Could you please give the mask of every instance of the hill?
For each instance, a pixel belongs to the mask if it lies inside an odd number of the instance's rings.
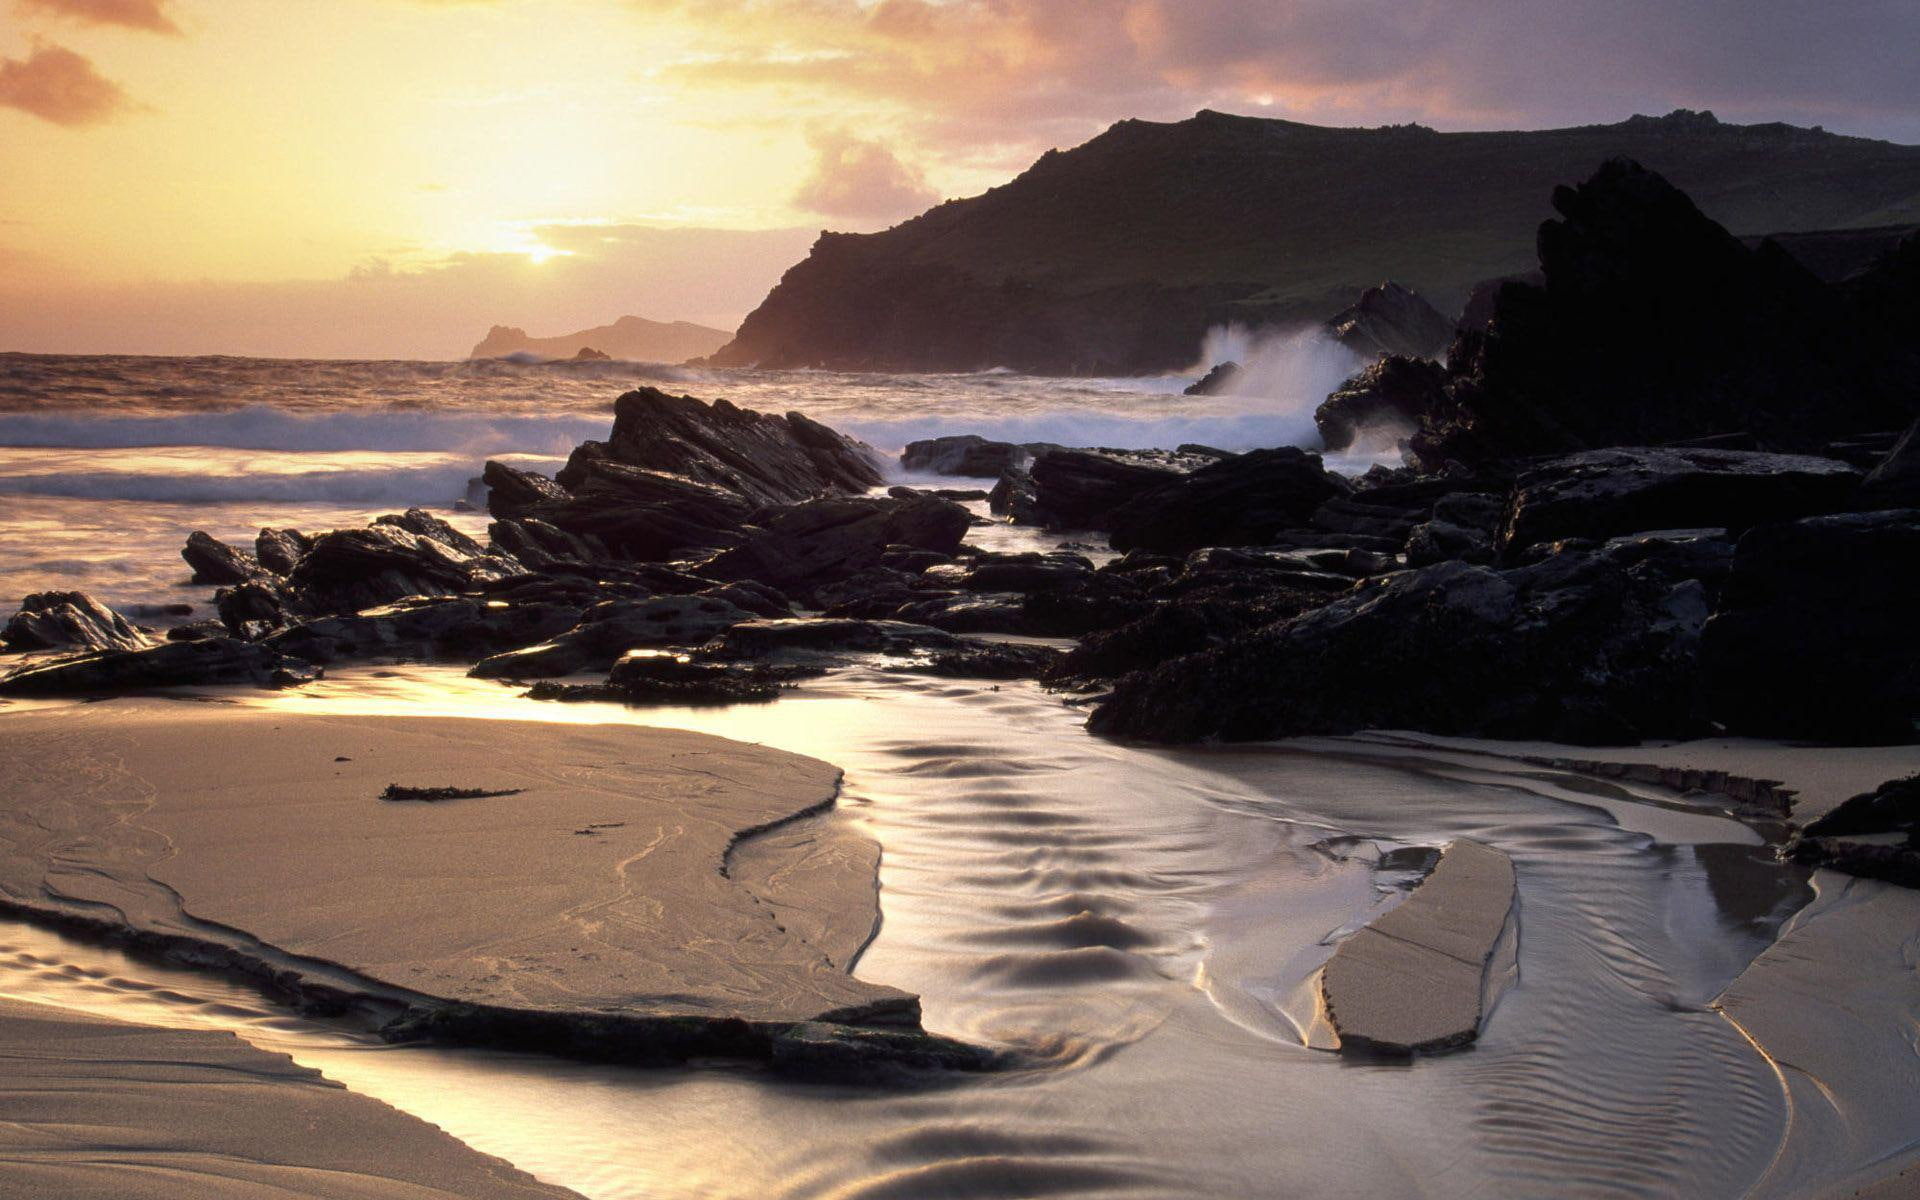
[[[716,356],[715,364],[894,370],[971,370],[997,366],[1059,374],[1123,374],[1175,370],[1192,365],[1206,328],[1228,322],[1279,324],[1322,320],[1351,304],[1363,289],[1390,278],[1418,291],[1445,312],[1458,312],[1475,282],[1532,269],[1535,234],[1555,185],[1587,177],[1602,160],[1626,154],[1663,173],[1734,234],[1856,229],[1920,223],[1920,148],[1777,124],[1735,125],[1683,110],[1614,124],[1541,131],[1441,133],[1417,125],[1347,130],[1204,111],[1177,124],[1124,120],[1075,150],[1048,152],[1018,178],[976,197],[946,203],[884,232],[864,235],[824,233]]]
[[[529,354],[551,359],[575,359],[584,348],[598,351],[601,355],[620,360],[679,363],[691,358],[709,355],[729,341],[731,333],[683,321],[663,323],[628,315],[611,324],[550,338],[535,338],[518,328],[495,325],[469,355],[472,359],[495,358],[515,354]]]

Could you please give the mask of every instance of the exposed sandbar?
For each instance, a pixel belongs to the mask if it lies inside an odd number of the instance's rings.
[[[831,806],[840,772],[827,762],[687,731],[461,719],[315,716],[156,700],[124,701],[0,714],[7,754],[0,766],[0,894],[23,912],[78,921],[207,961],[264,974],[307,999],[332,994],[387,1013],[403,1031],[635,1059],[702,1053],[770,1054],[769,1039],[805,1022],[880,1024],[917,1032],[917,998],[848,973],[877,924],[876,846],[838,821],[810,821],[803,836],[756,846],[757,837]],[[400,805],[379,799],[388,783],[519,793]],[[737,843],[747,869],[730,871]]]

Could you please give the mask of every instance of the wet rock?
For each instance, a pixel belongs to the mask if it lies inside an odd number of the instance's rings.
[[[255,538],[255,556],[262,569],[277,575],[287,575],[311,546],[311,538],[297,530],[261,528]]]
[[[1338,452],[1348,449],[1368,430],[1390,431],[1397,441],[1405,438],[1442,405],[1447,374],[1443,366],[1424,358],[1394,356],[1381,359],[1340,385],[1315,411],[1315,422],[1326,450]]]
[[[1244,371],[1239,363],[1229,360],[1214,365],[1200,379],[1183,389],[1183,395],[1202,396],[1232,394],[1232,389]]]
[[[878,456],[869,448],[795,412],[779,417],[743,409],[719,399],[709,404],[689,396],[674,396],[647,386],[618,398],[613,429],[607,443],[589,443],[576,453],[556,481],[577,494],[586,476],[585,465],[598,455],[627,466],[682,476],[760,505],[790,504],[824,494],[862,492],[883,482]]]
[[[1003,474],[989,493],[989,510],[1018,524],[1037,525],[1043,523],[1043,516],[1039,507],[1035,485],[1030,473],[1026,468],[1012,468]]]
[[[153,645],[153,640],[119,613],[83,592],[49,592],[26,595],[19,610],[10,618],[0,636],[0,646],[11,652],[69,649],[100,650],[133,650]]]
[[[617,556],[645,561],[661,561],[684,557],[698,551],[732,546],[739,541],[739,530],[755,508],[748,499],[728,488],[667,472],[601,459],[581,459],[578,451],[569,469],[569,499],[533,505],[519,520],[532,534],[535,520],[602,546]]]
[[[1443,1051],[1466,1045],[1477,1039],[1489,965],[1495,956],[1516,895],[1514,866],[1504,852],[1463,838],[1448,844],[1428,877],[1402,902],[1339,943],[1320,976],[1320,990],[1328,1020],[1339,1037],[1342,1052],[1401,1054]]]
[[[1469,736],[1548,739],[1587,744],[1697,734],[1698,643],[1716,589],[1731,556],[1729,545],[1709,536],[1627,538],[1591,549],[1567,549],[1528,566],[1504,570],[1452,562],[1395,573],[1313,611],[1221,646],[1125,677],[1088,723],[1095,732],[1157,741],[1248,740],[1402,727]]]
[[[1915,717],[1920,714],[1920,629],[1913,617],[1920,609],[1920,509],[1821,516],[1753,528],[1740,537],[1730,576],[1704,636],[1704,662],[1710,714],[1736,733],[1766,737],[1813,738],[1851,744],[1912,741]]]
[[[751,619],[752,614],[723,599],[711,596],[664,596],[635,601],[607,601],[587,611],[578,625],[541,643],[490,657],[476,664],[468,674],[481,678],[530,678],[563,676],[586,671],[607,670],[632,648],[700,645],[734,624]]]
[[[527,516],[496,521],[489,525],[489,539],[497,551],[511,557],[531,570],[549,570],[563,563],[587,564],[604,562],[615,557],[603,541],[592,534],[581,535],[568,532],[537,518]]]
[[[1464,493],[1443,497],[1436,502],[1430,520],[1414,528],[1409,535],[1405,550],[1408,566],[1424,566],[1443,561],[1492,562],[1496,554],[1496,537],[1504,512],[1505,497],[1480,493]]]
[[[776,1071],[812,1079],[870,1080],[890,1078],[903,1073],[988,1071],[997,1063],[991,1051],[920,1031],[821,1023],[807,1023],[791,1027],[773,1038],[771,1064]]]
[[[262,568],[252,555],[234,548],[204,532],[196,530],[190,534],[181,553],[192,570],[192,581],[201,584],[236,584],[262,575]]]
[[[482,481],[487,488],[487,512],[494,517],[505,520],[521,517],[540,504],[564,501],[568,496],[567,491],[551,479],[536,472],[519,469],[490,459],[483,468]]]
[[[1050,670],[1047,678],[1056,682],[1106,680],[1152,668],[1166,662],[1228,644],[1238,638],[1326,603],[1325,594],[1274,586],[1246,599],[1199,593],[1157,606],[1134,621],[1087,636]]]
[[[1152,605],[1146,594],[1151,583],[1150,572],[1135,574],[1098,571],[1084,581],[1071,586],[1030,593],[1024,599],[1023,606],[1027,631],[1037,636],[1076,637],[1098,630],[1109,629],[1142,616]]]
[[[1904,508],[1920,508],[1920,420],[1904,432],[1888,454],[1868,474],[1849,506],[1862,511]]]
[[[403,514],[387,514],[375,518],[371,525],[400,529],[450,548],[464,555],[477,557],[486,554],[485,547],[447,522],[418,507],[407,509]]]
[[[1640,530],[1709,527],[1740,528],[1835,510],[1843,506],[1861,478],[1859,470],[1832,459],[1726,450],[1665,448],[1619,448],[1578,453],[1546,462],[1519,474],[1499,541],[1503,552],[1510,554],[1535,544],[1570,538],[1604,538]]]
[[[921,577],[926,583],[977,592],[1037,592],[1061,590],[1082,584],[1092,575],[1092,563],[1082,555],[1068,552],[997,554],[983,552],[957,562],[928,568]]]
[[[349,615],[324,617],[296,624],[267,636],[264,644],[283,653],[313,662],[326,663],[373,658],[470,661],[546,641],[575,626],[582,616],[582,607],[575,603],[529,600],[513,603],[468,596],[409,598]]]
[[[1305,524],[1326,501],[1351,491],[1344,479],[1327,471],[1318,455],[1292,448],[1257,451],[1213,462],[1129,497],[1111,511],[1109,523],[1113,548],[1125,551],[1139,549],[1168,554],[1183,554],[1204,546],[1265,545],[1278,530]]]
[[[1355,304],[1327,321],[1327,328],[1334,338],[1353,351],[1369,358],[1385,355],[1396,355],[1414,359],[1428,359],[1443,355],[1454,335],[1454,323],[1411,289],[1390,281],[1366,290]]]
[[[1115,511],[1142,492],[1175,479],[1198,463],[1162,452],[1067,450],[1043,453],[1035,458],[1029,472],[1032,484],[1035,523],[1061,529],[1108,529]]]
[[[299,607],[310,613],[351,613],[407,597],[458,594],[477,582],[523,573],[518,563],[484,554],[478,544],[423,513],[414,510],[404,517],[381,518],[365,529],[336,530],[319,535],[287,580],[288,588],[297,596]]]
[[[229,636],[230,630],[219,620],[203,620],[173,627],[166,631],[165,637],[166,641],[198,641],[213,638]]]
[[[933,627],[956,633],[1030,634],[1035,632],[1026,610],[1025,597],[1017,593],[963,593],[913,600],[903,604],[888,615],[899,621]]]
[[[270,647],[229,638],[215,638],[199,641],[169,642],[141,649],[104,651],[21,669],[0,679],[0,694],[21,696],[120,692],[150,688],[245,683],[260,686],[293,686],[318,677],[311,664],[282,655]]]
[[[799,596],[810,589],[879,565],[890,547],[909,547],[952,555],[972,524],[966,510],[949,501],[923,496],[907,499],[865,497],[824,499],[757,513],[740,544],[717,555],[701,568],[702,573],[722,581],[753,580]]]
[[[707,705],[766,702],[778,698],[795,672],[763,666],[694,661],[684,656],[643,651],[630,654],[617,662],[605,684],[569,685],[543,681],[533,685],[527,694],[531,699],[570,702],[600,701],[636,705]]]
[[[997,479],[1009,469],[1024,466],[1036,453],[1059,448],[1046,443],[1017,444],[991,440],[975,435],[953,435],[911,442],[903,451],[900,461],[903,468],[908,471],[978,478]]]
[[[780,656],[875,654],[902,656],[933,650],[951,650],[961,647],[960,637],[935,628],[896,621],[824,618],[816,619],[756,620],[733,625],[703,649],[702,656],[710,660],[759,659]]]

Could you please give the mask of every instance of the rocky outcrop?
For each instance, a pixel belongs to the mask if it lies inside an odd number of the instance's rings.
[[[283,575],[290,573],[313,544],[311,538],[297,530],[262,528],[255,537],[255,557],[261,567],[269,573]]]
[[[488,489],[487,510],[495,518],[510,519],[524,516],[541,504],[567,500],[569,492],[549,478],[536,472],[518,469],[490,459],[483,468],[482,481]]]
[[[1242,366],[1237,362],[1229,360],[1214,365],[1198,380],[1183,389],[1183,394],[1190,396],[1205,396],[1231,394],[1234,386],[1243,372]]]
[[[1325,449],[1336,452],[1346,450],[1364,435],[1380,430],[1402,442],[1444,405],[1445,368],[1426,359],[1395,356],[1382,359],[1346,381],[1316,409],[1314,418]]]
[[[1258,634],[1124,678],[1088,722],[1096,733],[1157,741],[1254,740],[1375,728],[1411,728],[1469,736],[1546,739],[1585,744],[1634,741],[1643,736],[1680,736],[1705,728],[1697,713],[1699,634],[1731,558],[1732,546],[1712,536],[1649,536],[1614,541],[1595,549],[1566,549],[1527,566],[1503,570],[1453,561],[1397,573]]]
[[[1094,530],[1110,528],[1115,511],[1142,492],[1173,480],[1205,461],[1157,451],[1061,450],[1044,453],[1035,458],[1026,476],[1031,486],[1031,511],[1023,514],[1018,507],[1011,508],[1016,518],[1059,529]]]
[[[1886,782],[1872,792],[1853,796],[1824,816],[1802,828],[1784,849],[1784,857],[1810,866],[1830,868],[1907,887],[1920,887],[1920,775]]]
[[[1369,359],[1387,355],[1416,359],[1432,359],[1444,354],[1454,335],[1454,323],[1415,292],[1390,280],[1363,292],[1355,304],[1332,317],[1326,324],[1331,335],[1343,345]]]
[[[260,564],[252,555],[234,548],[201,530],[190,533],[181,555],[192,570],[193,583],[219,585],[238,584],[263,574]]]
[[[545,642],[485,658],[468,673],[479,678],[534,678],[563,676],[588,671],[607,671],[631,649],[666,646],[698,646],[734,625],[753,618],[753,614],[716,595],[658,596],[636,601],[604,601],[585,612],[579,624]]]
[[[955,552],[973,520],[958,504],[931,496],[915,496],[907,499],[867,497],[816,500],[757,513],[738,545],[715,556],[701,567],[703,573],[720,580],[753,580],[797,595],[879,564],[890,547],[904,547],[946,554]]]
[[[650,387],[627,393],[616,401],[614,426],[608,441],[583,443],[556,479],[571,491],[584,480],[588,463],[602,459],[652,471],[670,473],[726,491],[755,504],[788,504],[826,494],[862,492],[883,482],[878,455],[871,449],[795,412],[780,418],[737,407],[721,399],[708,404],[689,396],[674,396]]]
[[[1670,173],[1714,219],[1742,234],[1874,224],[1920,191],[1920,150],[1780,125],[1736,126],[1686,113],[1613,125],[1514,133],[1441,133],[1415,126],[1344,130],[1206,112],[1179,123],[1123,121],[1077,149],[1048,152],[1014,181],[873,234],[824,234],[713,358],[717,365],[885,370],[968,371],[995,367],[1058,374],[1162,374],[1190,367],[1211,327],[1318,324],[1382,278],[1383,267],[1445,312],[1457,311],[1474,283],[1527,271],[1541,197],[1611,156],[1634,155]]]
[[[138,649],[105,651],[24,668],[0,678],[0,695],[29,696],[123,692],[155,688],[225,684],[249,684],[276,687],[298,686],[318,677],[318,673],[309,663],[282,655],[271,647],[227,637],[168,643]]]
[[[87,650],[134,650],[152,645],[154,640],[117,612],[83,592],[47,592],[28,595],[0,633],[0,646],[11,652],[76,649]]]
[[[1256,451],[1213,462],[1133,496],[1113,510],[1108,520],[1112,547],[1124,551],[1137,549],[1180,556],[1202,547],[1264,545],[1280,530],[1305,524],[1324,502],[1352,490],[1346,480],[1327,471],[1318,455],[1292,448]]]
[[[1410,443],[1417,461],[1431,467],[1621,445],[1646,445],[1730,434],[1750,435],[1764,448],[1813,450],[1842,435],[1901,427],[1913,420],[1920,387],[1920,348],[1900,315],[1920,308],[1920,251],[1904,249],[1863,278],[1841,287],[1827,285],[1770,242],[1750,251],[1666,179],[1628,159],[1613,159],[1579,187],[1558,187],[1552,197],[1561,218],[1541,225],[1537,241],[1544,285],[1507,284],[1498,291],[1493,319],[1484,332],[1463,334],[1449,352],[1445,396]]]
[[[1753,528],[1740,538],[1720,606],[1705,630],[1703,662],[1710,712],[1735,733],[1766,737],[1813,738],[1853,744],[1915,740],[1915,717],[1920,715],[1920,629],[1913,617],[1920,609],[1920,509],[1821,516]]]
[[[1062,448],[1046,443],[1017,444],[990,440],[976,435],[953,435],[911,442],[906,446],[901,456],[901,466],[908,471],[979,478],[997,479],[1011,469],[1022,467],[1036,454]]]
[[[1622,448],[1584,452],[1545,462],[1518,475],[1500,535],[1500,544],[1508,554],[1541,543],[1571,538],[1601,539],[1642,530],[1731,527],[1736,532],[1749,526],[1841,509],[1859,482],[1862,473],[1844,463],[1825,458],[1712,449]]]

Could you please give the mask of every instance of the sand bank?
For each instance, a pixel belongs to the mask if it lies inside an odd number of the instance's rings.
[[[699,1053],[768,1054],[770,1037],[808,1021],[917,1028],[917,998],[848,973],[877,924],[876,846],[839,820],[804,820],[834,803],[838,768],[799,755],[685,731],[464,720],[285,715],[221,704],[125,700],[0,714],[8,754],[0,769],[0,894],[24,913],[89,923],[201,961],[262,974],[301,999],[357,1007],[401,1031],[639,1059]],[[381,800],[391,783],[516,793],[428,803]]]
[[[538,1181],[497,1159],[475,1152],[433,1126],[334,1084],[283,1055],[261,1051],[229,1033],[164,1029],[126,1023],[0,998],[0,1160],[5,1162],[4,1195],[141,1200],[265,1197],[342,1200],[561,1200],[576,1194]]]

